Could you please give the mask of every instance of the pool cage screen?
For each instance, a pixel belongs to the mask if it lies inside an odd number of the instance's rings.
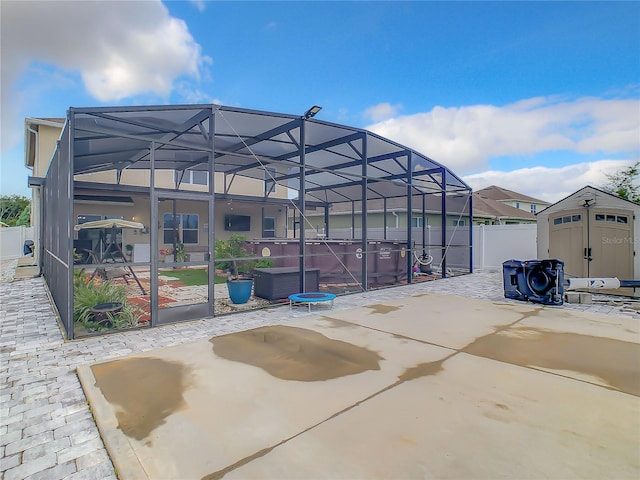
[[[88,266],[78,261],[78,247],[85,241],[94,249],[95,240],[80,238],[74,228],[82,219],[113,218],[141,221],[146,227],[141,231],[113,233],[111,240],[137,277],[149,279],[145,308],[149,327],[164,323],[162,301],[163,261],[170,261],[171,268],[201,268],[209,285],[201,288],[205,300],[170,316],[174,321],[215,316],[216,242],[241,230],[248,236],[247,251],[259,261],[268,257],[270,268],[298,268],[298,292],[309,291],[307,270],[318,271],[319,287],[338,294],[357,292],[429,279],[472,272],[472,189],[446,167],[420,153],[365,130],[298,116],[212,105],[73,108],[68,111],[67,120],[43,184],[42,207],[43,274],[68,338],[74,338],[74,273]]]

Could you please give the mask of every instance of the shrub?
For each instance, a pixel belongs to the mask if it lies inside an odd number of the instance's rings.
[[[130,328],[138,325],[139,311],[136,306],[127,303],[126,293],[126,289],[124,285],[116,285],[109,281],[99,283],[93,280],[88,282],[74,282],[74,305],[73,312],[75,321],[83,325],[88,330],[100,331],[110,328]],[[100,304],[113,302],[122,304],[122,310],[115,314],[108,313],[108,317],[112,327],[108,327],[96,321],[93,313],[92,308]]]

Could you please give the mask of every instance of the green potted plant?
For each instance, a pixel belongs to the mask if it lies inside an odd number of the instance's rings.
[[[177,242],[175,251],[176,259],[177,262],[185,262],[186,259],[186,255],[185,248],[183,243],[178,243]]]
[[[227,287],[231,301],[235,304],[242,304],[247,302],[250,298],[253,285],[253,279],[247,276],[251,270],[251,264],[256,262],[241,259],[250,256],[245,248],[246,238],[242,235],[238,234],[234,234],[227,240],[216,240],[215,245],[215,258],[225,259],[217,264],[218,268],[226,268],[227,272]]]
[[[125,251],[128,257],[128,261],[132,261],[132,259],[133,245],[129,244],[126,244],[125,247]]]

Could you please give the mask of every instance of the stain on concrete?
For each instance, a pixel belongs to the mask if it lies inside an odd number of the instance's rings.
[[[396,306],[381,304],[375,304],[369,305],[364,307],[373,310],[368,314],[379,314],[384,315],[396,311],[400,310],[401,306]]]
[[[495,308],[505,311],[505,310],[514,313],[522,315],[514,324],[532,317],[539,316],[537,315],[543,311],[542,307],[533,307],[529,310],[523,311],[519,309],[523,306],[499,302],[491,302]],[[567,315],[560,311],[555,313],[556,316]],[[479,311],[485,311],[483,308]],[[527,306],[532,306],[528,305],[524,305]]]
[[[325,322],[321,326],[331,328],[359,328],[359,325],[344,320],[338,319],[323,315],[319,317],[319,321]]]
[[[517,327],[502,330],[477,339],[461,351],[465,353],[522,366],[538,367],[545,369],[579,372],[599,379],[614,389],[640,397],[640,344],[613,339],[527,327]]]
[[[95,384],[110,404],[117,406],[116,411],[118,426],[125,435],[140,440],[147,438],[152,431],[165,423],[166,418],[186,405],[182,394],[189,386],[189,368],[179,362],[171,362],[156,358],[130,358],[93,365],[91,369],[96,380]]]
[[[268,326],[211,338],[214,353],[223,358],[252,365],[261,368],[273,376],[284,380],[307,381],[321,381],[364,372],[370,370],[380,370],[379,362],[383,359],[377,352],[346,342],[329,338],[316,331],[290,326]]]
[[[419,364],[413,367],[407,368],[398,378],[400,380],[392,386],[396,386],[404,382],[409,381],[428,376],[436,375],[443,370],[442,365],[451,355],[440,360],[436,361]]]

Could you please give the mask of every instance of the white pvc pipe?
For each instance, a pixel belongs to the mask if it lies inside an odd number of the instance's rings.
[[[565,289],[568,290],[579,289],[583,288],[594,289],[616,289],[620,288],[620,280],[614,277],[612,278],[568,278],[569,286]]]

